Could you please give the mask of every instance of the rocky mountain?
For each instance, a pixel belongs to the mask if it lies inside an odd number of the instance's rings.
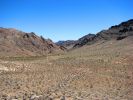
[[[96,34],[89,34],[82,37],[77,40],[76,40],[60,41],[55,44],[57,44],[61,46],[63,46],[69,49],[74,48],[82,47],[82,46],[91,44],[95,43],[99,41],[107,41],[112,39],[121,40],[129,36],[132,36],[133,34],[133,19],[129,20],[125,22],[122,22],[121,24],[113,26],[106,30],[103,30],[99,32]]]
[[[106,30],[101,30],[103,31],[96,33],[98,34],[89,34],[82,37],[77,40],[60,41],[56,43],[53,43],[52,40],[43,38],[41,35],[41,37],[37,36],[34,32],[28,33],[20,31],[15,29],[9,28],[0,28],[0,56],[31,56],[44,55],[50,53],[54,53],[61,52],[67,49],[69,49],[81,47],[85,45],[88,45],[93,44],[99,41],[108,41],[114,39],[118,41],[126,38],[130,36],[133,36],[133,19],[123,22],[118,25],[113,26]]]
[[[44,38],[41,36],[42,37],[37,36],[34,32],[28,33],[23,32],[15,29],[9,28],[0,28],[0,56],[33,56],[44,55],[50,53],[55,53],[63,51],[65,48],[60,47],[62,46],[58,46],[50,40],[48,40]]]
[[[69,40],[63,41],[59,41],[56,43],[57,45],[67,47],[65,48],[69,49],[77,47],[80,47],[86,44],[86,42],[87,44],[89,40],[90,42],[95,35],[93,34],[89,34],[87,35],[86,35],[82,37],[77,40]]]
[[[95,39],[98,39],[96,40],[101,39],[107,40],[114,39],[120,40],[125,38],[131,35],[133,35],[133,20],[130,20],[126,22],[122,22],[121,24],[117,25],[111,27],[107,30],[102,31],[96,34]]]
[[[103,30],[95,35],[96,34],[89,34],[79,39],[77,43],[73,46],[73,48],[82,47],[84,45],[91,44],[95,43],[99,41],[107,41],[112,39],[121,40],[129,36],[133,36],[133,19],[129,20],[125,22],[122,22],[121,24],[110,27],[108,30]]]
[[[80,38],[79,38],[73,47],[73,48],[80,47],[86,44],[87,43],[92,41],[94,36],[96,35],[93,34],[89,34],[84,36]]]

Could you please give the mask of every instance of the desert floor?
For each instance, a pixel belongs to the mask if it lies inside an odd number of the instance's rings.
[[[54,55],[50,55],[38,57],[1,57],[0,60],[0,100],[133,100],[133,42],[128,40],[120,41],[117,42],[114,40],[103,43],[102,41],[93,45],[87,46],[67,52],[63,54]]]

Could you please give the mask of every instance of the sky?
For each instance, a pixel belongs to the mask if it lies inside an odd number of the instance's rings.
[[[110,26],[115,25],[133,18],[133,0],[0,0],[0,27],[9,28],[15,28],[22,31],[27,32],[35,32],[38,36],[42,36],[45,38],[49,38],[56,42],[60,40],[75,40],[87,34],[91,33],[95,34],[100,31],[104,29],[108,29]]]

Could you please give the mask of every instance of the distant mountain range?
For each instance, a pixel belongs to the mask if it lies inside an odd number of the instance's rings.
[[[32,32],[30,33],[26,33],[15,29],[9,28],[0,28],[0,56],[35,56],[44,55],[50,53],[54,53],[61,52],[65,50],[65,48],[57,45],[50,40],[48,39],[43,38],[42,36],[40,37],[36,35],[36,34]]]
[[[34,32],[28,33],[20,31],[15,29],[9,28],[0,28],[0,56],[36,56],[45,55],[51,53],[59,53],[63,52],[67,50],[74,49],[81,47],[85,45],[90,45],[96,43],[100,41],[104,41],[105,42],[114,39],[118,41],[119,41],[133,35],[133,19],[132,19],[117,25],[113,26],[106,30],[101,30],[103,31],[96,33],[98,34],[89,34],[82,37],[77,40],[74,40],[60,41],[56,43],[53,43],[52,40],[43,38],[41,35],[41,37],[37,36]]]
[[[59,41],[55,43],[60,46],[63,46],[68,49],[74,48],[72,47],[78,42],[75,40],[68,40],[64,41]]]
[[[107,41],[112,39],[121,40],[129,36],[133,36],[133,19],[129,20],[125,22],[122,22],[121,24],[110,27],[108,30],[101,30],[103,31],[96,33],[98,34],[89,34],[82,37],[77,40],[61,41],[57,42],[56,44],[63,46],[70,49],[81,47],[85,45],[88,45],[93,44],[99,41]]]

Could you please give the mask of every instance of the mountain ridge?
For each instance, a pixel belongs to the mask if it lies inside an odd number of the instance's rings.
[[[86,45],[90,45],[96,43],[100,41],[108,41],[114,39],[118,41],[126,38],[130,36],[133,36],[133,19],[126,21],[121,23],[117,25],[111,26],[109,29],[100,31],[96,34],[92,34],[90,33],[82,37],[77,40],[73,40],[61,41],[54,43],[50,39],[46,39],[41,36],[40,37],[38,36],[33,32],[28,33],[12,28],[4,28],[0,27],[0,55],[3,56],[37,56],[44,55],[52,53],[58,53],[63,52],[69,50],[75,49]]]
[[[0,28],[0,52],[1,56],[21,56],[19,55],[24,56],[36,56],[43,55],[47,54],[52,53],[60,52],[64,50],[65,49],[60,47],[62,46],[58,46],[50,40],[48,40],[44,38],[41,36],[42,37],[37,36],[34,32],[28,33],[24,32],[11,28]]]
[[[70,49],[77,48],[81,47],[85,45],[89,45],[97,42],[102,40],[103,41],[108,41],[112,39],[121,40],[129,36],[132,36],[133,34],[133,19],[130,19],[130,20],[123,22],[117,25],[112,26],[108,29],[107,30],[103,30],[95,34],[92,34],[90,33],[80,38],[73,43],[73,47]],[[62,46],[68,47],[67,46],[62,44]],[[65,42],[64,40],[64,44],[66,44]],[[68,44],[71,45],[71,44],[72,43]]]

